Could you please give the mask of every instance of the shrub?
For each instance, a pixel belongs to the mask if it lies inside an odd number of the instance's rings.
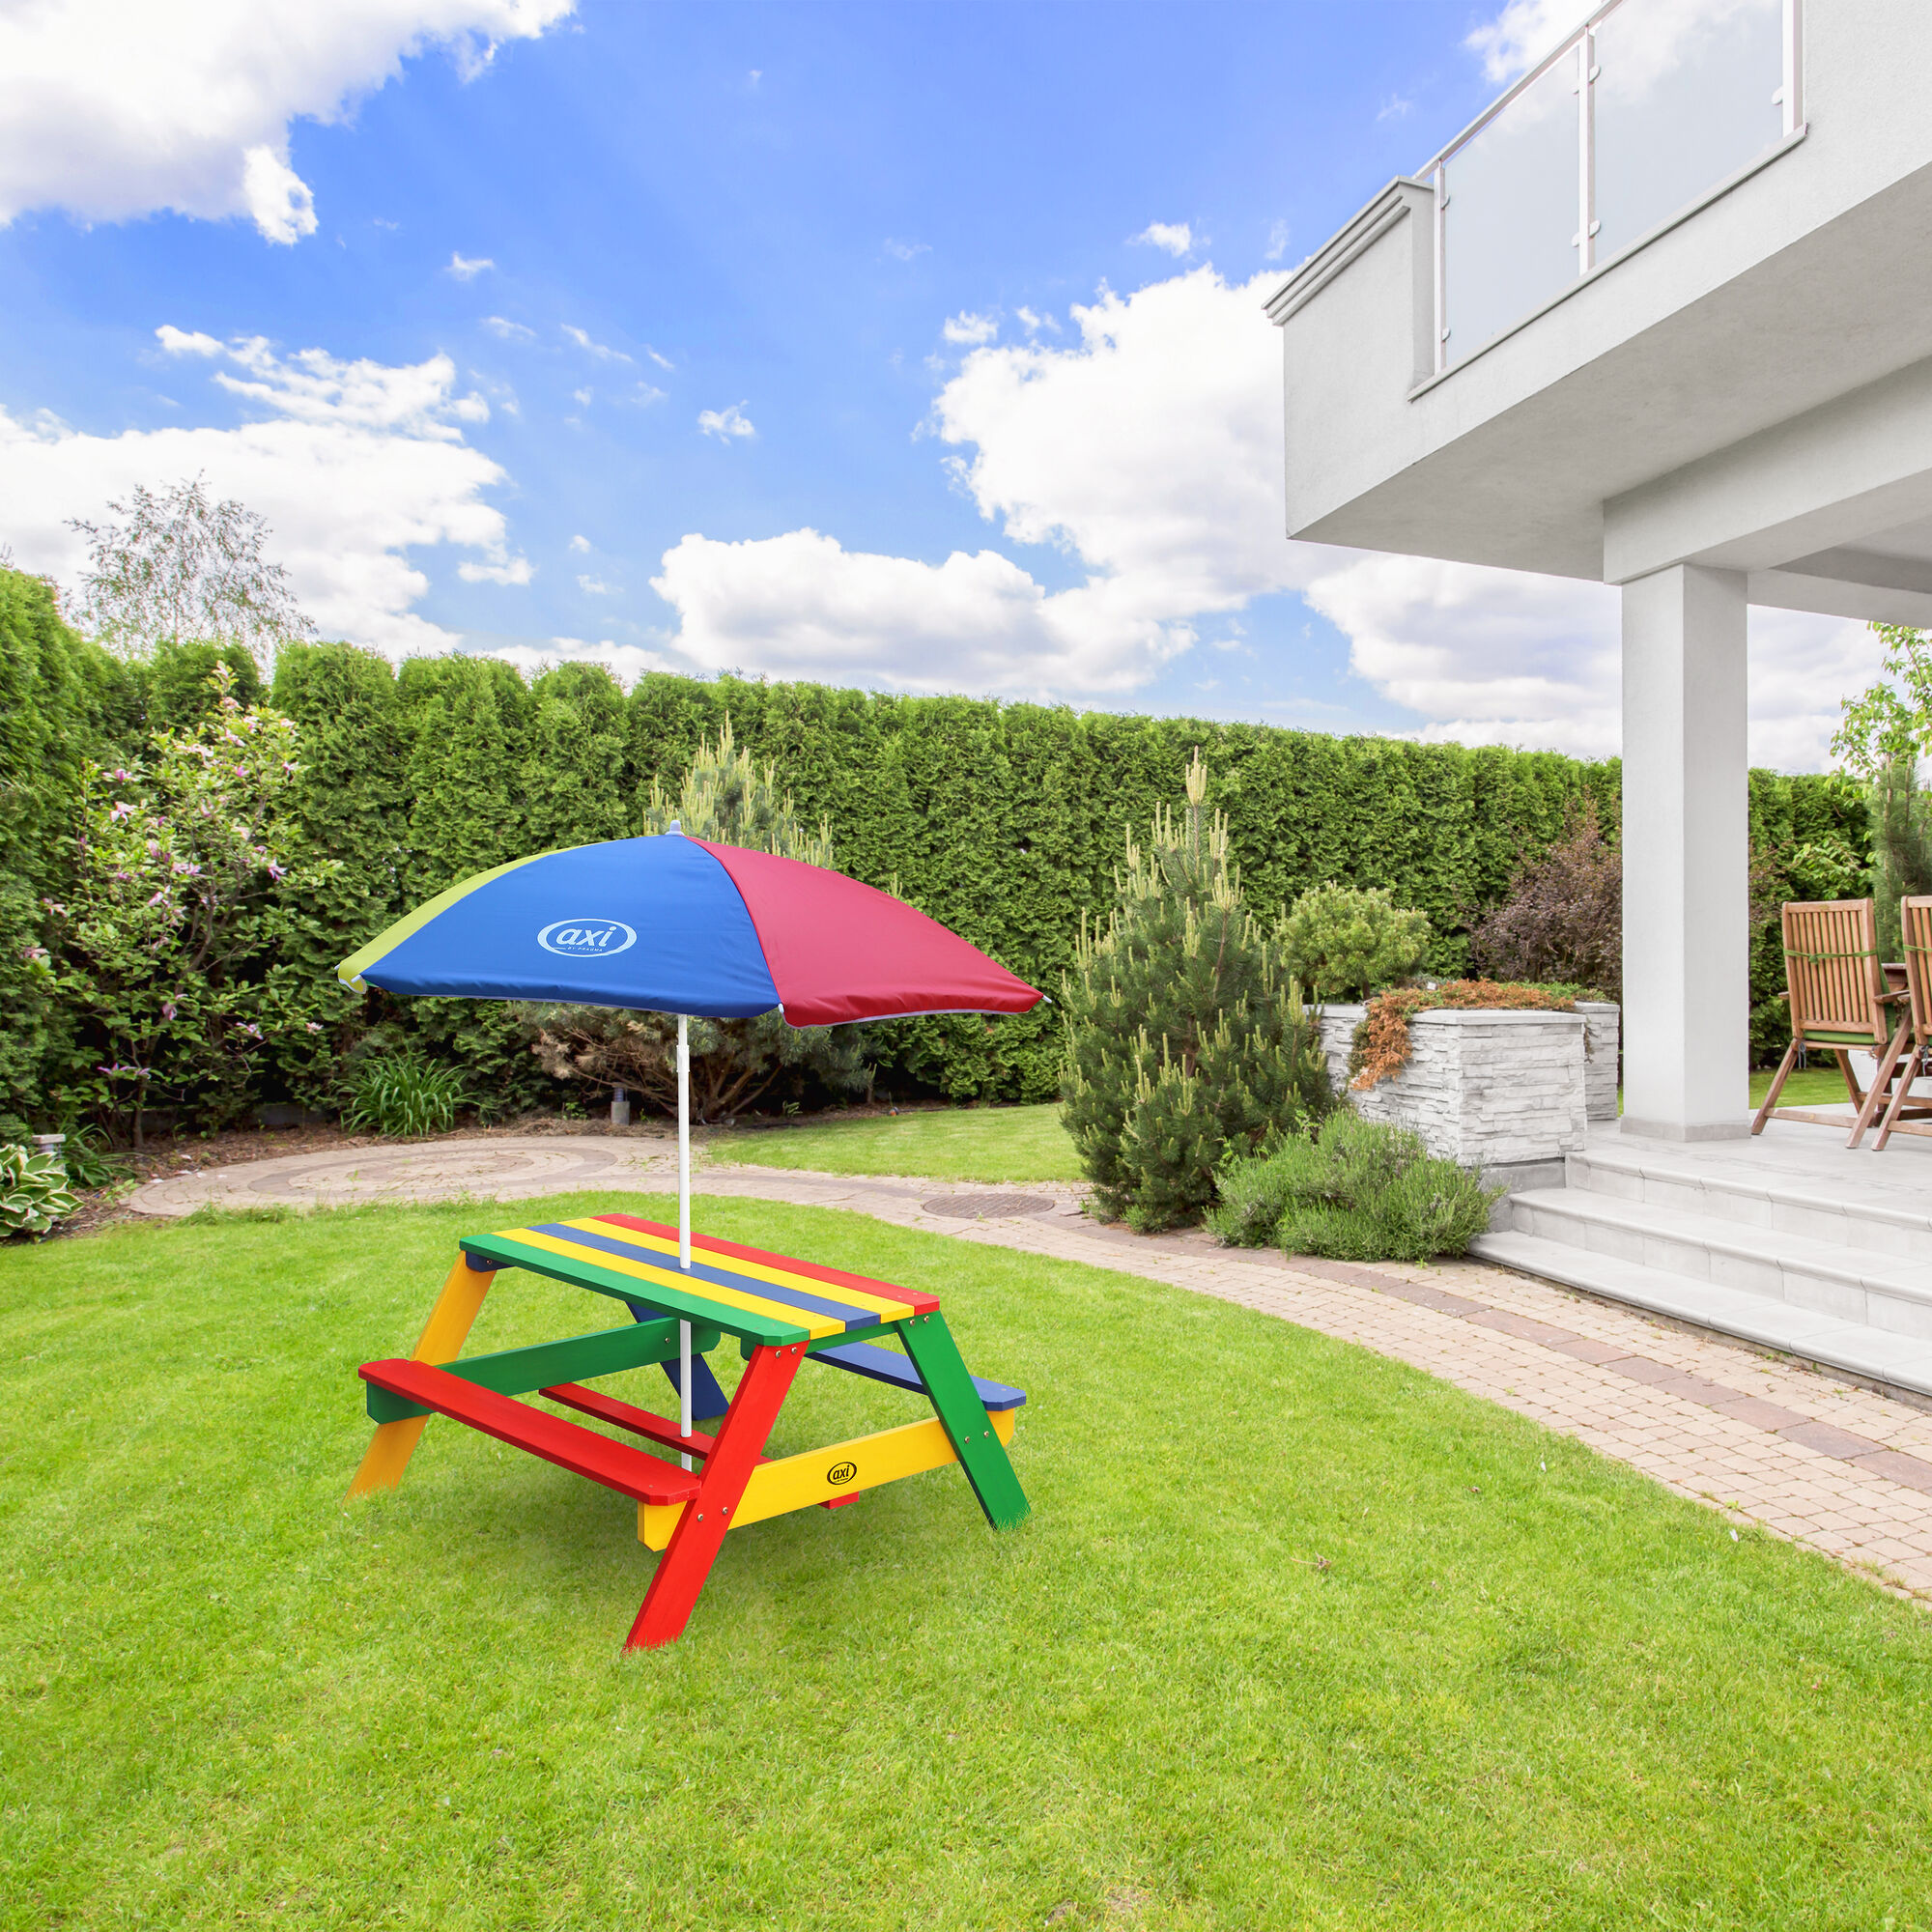
[[[0,1146],[0,1230],[7,1234],[24,1233],[38,1236],[48,1233],[58,1221],[75,1212],[79,1204],[70,1187],[66,1167],[57,1149],[37,1150],[16,1144]]]
[[[1353,1035],[1349,1067],[1350,1091],[1364,1091],[1398,1073],[1409,1059],[1412,1043],[1407,1021],[1417,1012],[1439,1009],[1516,1009],[1574,1011],[1577,998],[1569,992],[1523,984],[1506,984],[1484,980],[1446,981],[1433,988],[1415,987],[1398,988],[1373,998]]]
[[[71,880],[64,898],[47,902],[54,970],[61,994],[84,1022],[83,1042],[65,1097],[130,1120],[136,1147],[142,1145],[144,1113],[158,1100],[185,1100],[217,1117],[242,1111],[259,1060],[283,1042],[323,1036],[349,998],[330,979],[277,976],[273,965],[300,923],[302,901],[336,868],[334,860],[298,860],[292,852],[286,807],[298,749],[294,725],[270,711],[244,709],[225,663],[211,677],[209,717],[194,729],[158,733],[132,768],[83,767]]]
[[[1356,890],[1330,883],[1316,888],[1297,898],[1282,923],[1279,936],[1288,970],[1319,999],[1346,999],[1387,985],[1410,974],[1420,964],[1435,934],[1426,914],[1397,907],[1389,894],[1379,889]]]
[[[1146,1232],[1197,1221],[1215,1199],[1215,1171],[1232,1148],[1242,1151],[1325,1114],[1332,1102],[1320,1044],[1274,942],[1244,908],[1223,819],[1205,817],[1206,770],[1197,757],[1186,776],[1186,808],[1179,818],[1159,808],[1145,846],[1128,838],[1125,871],[1117,875],[1118,904],[1104,932],[1082,931],[1075,970],[1062,980],[1067,1033],[1062,1113],[1102,1212]]]
[[[468,1104],[461,1068],[435,1065],[415,1051],[407,1049],[372,1054],[352,1065],[342,1083],[349,1102],[341,1122],[346,1131],[368,1131],[393,1137],[415,1137],[447,1131],[453,1124],[458,1108]]]
[[[1572,816],[1563,838],[1515,874],[1507,900],[1472,927],[1470,944],[1473,960],[1486,977],[1505,980],[1576,982],[1604,989],[1605,997],[1620,1003],[1622,959],[1621,855],[1602,835],[1594,801]]]
[[[1285,1136],[1257,1158],[1231,1162],[1220,1177],[1222,1201],[1209,1217],[1209,1227],[1232,1245],[1279,1244],[1287,1251],[1342,1260],[1420,1262],[1437,1254],[1461,1254],[1487,1228],[1492,1205],[1503,1190],[1485,1190],[1477,1174],[1429,1155],[1420,1136],[1340,1110],[1315,1134]]]
[[[59,1151],[71,1186],[92,1188],[107,1186],[127,1176],[128,1169],[126,1161],[112,1153],[107,1135],[97,1123],[64,1126],[64,1142]]]
[[[748,1019],[692,1018],[689,1027],[691,1094],[695,1118],[710,1122],[751,1107],[786,1074],[801,1089],[809,1076],[834,1092],[857,1092],[867,1085],[865,1037],[854,1027],[791,1028],[777,1010]],[[829,827],[810,828],[800,819],[770,763],[761,768],[735,744],[727,718],[715,744],[702,742],[674,798],[654,780],[642,822],[646,835],[665,833],[674,821],[687,834],[828,867],[834,862]],[[676,1111],[675,1015],[580,1006],[526,1004],[517,1009],[539,1061],[552,1077],[634,1090],[662,1112]]]

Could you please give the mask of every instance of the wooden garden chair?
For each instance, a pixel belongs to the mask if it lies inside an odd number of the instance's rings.
[[[1874,1143],[1874,1151],[1883,1151],[1893,1129],[1915,1134],[1931,1134],[1932,1104],[1907,1102],[1913,1083],[1932,1048],[1932,896],[1905,896],[1900,903],[1910,1039],[1898,1063],[1890,1070],[1894,1084]]]
[[[1891,1016],[1907,995],[1888,992],[1878,953],[1873,900],[1866,898],[1829,902],[1789,902],[1782,907],[1782,932],[1792,1040],[1750,1128],[1755,1136],[1773,1115],[1832,1124],[1830,1118],[1805,1109],[1777,1109],[1777,1098],[1802,1051],[1818,1048],[1835,1053],[1857,1116],[1847,1145],[1856,1148],[1887,1094],[1888,1085],[1911,1030],[1911,1015]],[[1868,1093],[1861,1091],[1850,1062],[1853,1051],[1872,1052],[1879,1071]]]

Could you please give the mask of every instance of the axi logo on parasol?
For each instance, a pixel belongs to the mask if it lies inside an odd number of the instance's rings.
[[[634,928],[619,921],[578,918],[554,922],[537,934],[538,945],[551,952],[565,956],[608,956],[622,952],[635,944],[637,936]]]

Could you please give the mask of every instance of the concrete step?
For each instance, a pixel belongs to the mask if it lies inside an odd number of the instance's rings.
[[[1932,1349],[1932,1262],[1880,1254],[1756,1225],[1577,1188],[1517,1191],[1508,1200],[1508,1230],[1906,1337]]]
[[[1517,1230],[1480,1236],[1472,1250],[1480,1259],[1783,1352],[1922,1398],[1932,1399],[1932,1340],[1884,1330],[1768,1296]]]
[[[1918,1163],[1827,1147],[1832,1176],[1780,1170],[1775,1158],[1786,1149],[1762,1143],[1725,1144],[1722,1152],[1694,1157],[1641,1144],[1631,1146],[1594,1140],[1588,1150],[1566,1157],[1567,1188],[1697,1215],[1869,1255],[1932,1263],[1932,1196]]]

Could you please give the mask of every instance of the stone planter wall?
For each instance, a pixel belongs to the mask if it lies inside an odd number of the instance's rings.
[[[1560,1177],[1563,1156],[1582,1150],[1587,1117],[1585,1030],[1591,1015],[1578,1012],[1441,1009],[1417,1013],[1410,1018],[1411,1058],[1400,1073],[1357,1094],[1349,1092],[1347,1067],[1353,1033],[1365,1010],[1360,1005],[1327,1007],[1321,1015],[1321,1039],[1333,1085],[1364,1118],[1390,1122],[1419,1133],[1432,1153],[1516,1184]],[[1607,1054],[1610,1114],[1615,1108],[1614,1048]],[[1554,1164],[1553,1177],[1528,1172]],[[1589,1098],[1601,1101],[1601,1076]],[[1595,1009],[1608,1014],[1613,1028],[1616,1008]]]
[[[1615,1121],[1618,1117],[1617,1101],[1620,1042],[1620,1009],[1616,1004],[1577,1001],[1577,1009],[1585,1020],[1586,1056],[1584,1075],[1587,1118],[1591,1121]]]

